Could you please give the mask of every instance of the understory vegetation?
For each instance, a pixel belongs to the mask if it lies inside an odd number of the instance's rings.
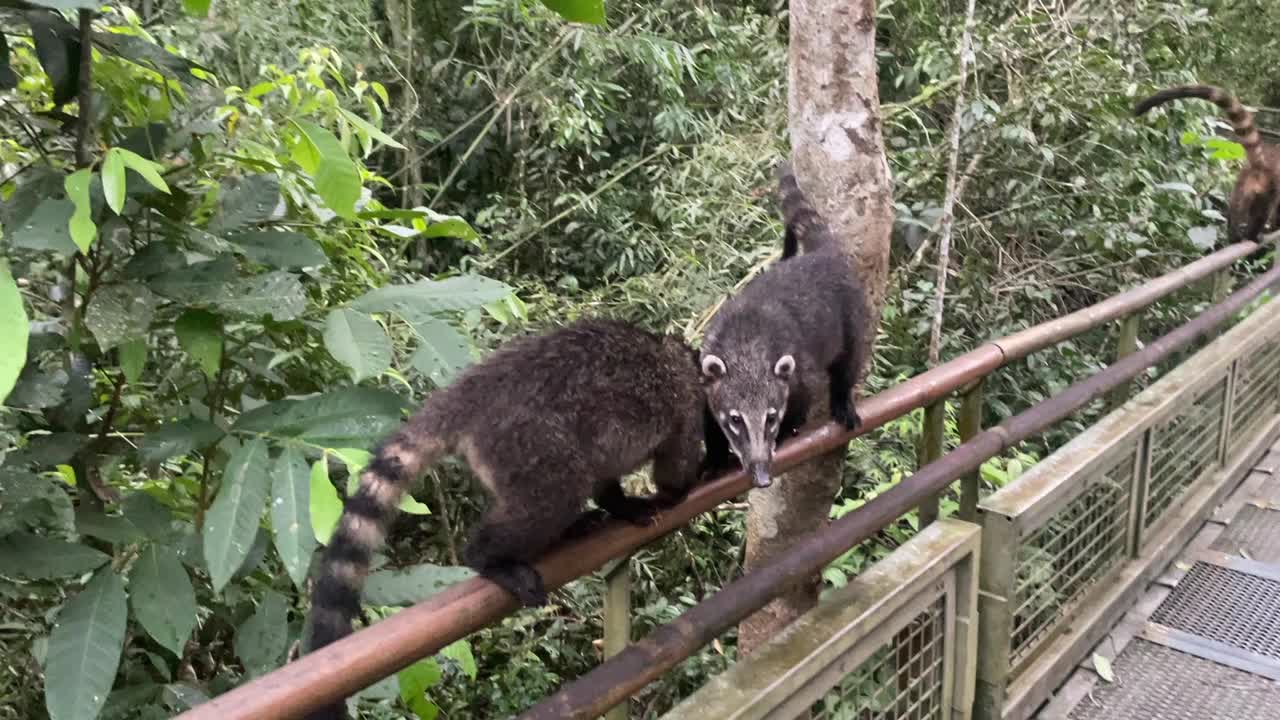
[[[750,0],[679,1],[386,0],[372,4],[271,0],[146,0],[126,3],[0,2],[0,547],[0,720],[168,717],[286,662],[303,627],[306,575],[372,445],[434,388],[508,338],[585,316],[614,316],[696,340],[718,301],[778,256],[782,236],[772,171],[787,152],[787,3]],[[982,342],[1084,307],[1198,258],[1227,242],[1221,207],[1242,156],[1211,105],[1182,101],[1135,120],[1133,100],[1166,84],[1198,81],[1230,87],[1273,128],[1280,103],[1280,59],[1280,6],[1267,0],[997,1],[978,3],[972,74],[963,100],[960,186],[942,333],[944,361]],[[964,2],[881,0],[878,10],[880,98],[897,215],[889,291],[866,395],[926,370],[938,237]],[[549,608],[522,611],[365,691],[354,704],[364,718],[509,717],[599,662],[602,580],[592,576],[557,591]],[[470,574],[456,556],[485,500],[462,463],[449,460],[426,475],[404,507],[365,598],[370,622]],[[744,511],[728,504],[633,556],[636,637],[673,618],[740,573]],[[1094,331],[1001,370],[987,382],[986,423],[1014,415],[1111,361],[1115,330]],[[887,423],[851,445],[833,515],[850,512],[915,469],[922,411]],[[732,632],[633,699],[633,717],[656,717],[735,657]],[[1003,485],[1099,416],[1101,403],[982,469],[988,488]],[[823,580],[837,587],[913,533],[913,515],[828,567]],[[1143,316],[1142,338],[1156,337],[1206,307],[1213,291],[1208,283],[1160,302]],[[82,77],[76,8],[93,8],[91,73]],[[75,120],[89,97],[89,134]],[[1241,278],[1270,254],[1234,268]]]

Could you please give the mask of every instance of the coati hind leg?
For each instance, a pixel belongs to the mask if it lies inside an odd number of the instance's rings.
[[[833,419],[841,423],[848,429],[854,429],[860,424],[861,420],[854,407],[852,399],[852,376],[854,371],[850,366],[847,354],[839,356],[829,368],[830,405]]]
[[[529,607],[546,605],[547,593],[541,576],[532,565],[560,539],[579,517],[582,507],[582,498],[572,491],[550,491],[520,498],[519,502],[505,502],[500,498],[494,498],[494,504],[485,514],[462,553],[464,563],[515,596],[522,605]],[[538,478],[526,476],[512,478],[510,482],[530,487],[549,476]]]
[[[593,498],[600,507],[611,516],[636,525],[651,525],[655,519],[659,509],[653,499],[630,496],[626,495],[618,478],[612,478],[599,483]]]
[[[701,479],[700,470],[704,465],[702,444],[704,440],[694,428],[686,426],[679,428],[656,449],[653,462],[653,479],[658,492],[652,500],[657,510],[664,510],[681,502]]]

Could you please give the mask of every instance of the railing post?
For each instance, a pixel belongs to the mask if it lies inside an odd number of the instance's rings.
[[[606,587],[603,606],[604,637],[603,642],[603,656],[606,660],[622,651],[629,644],[631,637],[631,588],[630,555],[619,560],[605,572]],[[623,701],[605,713],[605,720],[627,720],[629,708],[629,701]]]
[[[985,378],[981,378],[964,391],[958,421],[958,429],[961,443],[966,442],[982,431],[982,416],[984,405],[984,388]],[[959,517],[964,521],[975,522],[977,515],[977,506],[980,498],[981,478],[981,471],[975,471],[961,477],[961,495]]]
[[[945,442],[945,418],[946,398],[943,397],[926,407],[920,443],[917,452],[917,468],[923,467],[942,456]],[[941,493],[932,496],[919,506],[919,530],[937,520],[940,514],[940,503]]]
[[[1116,362],[1136,351],[1141,317],[1140,312],[1134,312],[1121,320],[1115,358]],[[1113,410],[1123,404],[1128,398],[1132,391],[1132,381],[1128,381],[1112,391],[1108,398],[1108,409]]]
[[[1228,297],[1232,289],[1233,283],[1233,277],[1229,266],[1218,271],[1213,275],[1212,296],[1212,303],[1216,305]],[[1208,340],[1211,341],[1221,335],[1225,328],[1225,324],[1216,327],[1208,333]]]
[[[1013,615],[1016,605],[1016,574],[1020,537],[1012,516],[984,509],[979,512],[982,528],[982,547],[980,552],[978,648],[974,711],[974,720],[998,720],[1002,717],[1011,671]]]
[[[1145,538],[1145,519],[1148,507],[1150,477],[1153,443],[1156,439],[1156,427],[1148,427],[1140,436],[1136,453],[1130,500],[1130,520],[1128,550],[1130,556],[1135,558],[1140,555]]]

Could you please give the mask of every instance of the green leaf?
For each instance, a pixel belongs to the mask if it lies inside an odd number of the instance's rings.
[[[85,168],[68,175],[64,183],[64,188],[74,207],[74,212],[68,222],[68,230],[72,240],[82,253],[87,254],[97,234],[97,228],[92,219],[92,207],[90,197],[91,170]]]
[[[126,382],[133,384],[139,381],[145,366],[148,349],[146,339],[133,339],[122,343],[119,347],[119,363]]]
[[[175,456],[187,454],[218,442],[224,436],[224,432],[209,421],[192,417],[168,424],[148,433],[142,440],[139,450],[139,456],[146,463],[158,463]]]
[[[259,174],[238,178],[229,178],[224,180],[219,192],[219,210],[207,229],[211,232],[224,234],[269,219],[280,202],[279,180],[275,175]]]
[[[190,355],[209,378],[215,378],[219,372],[224,345],[224,339],[221,318],[207,311],[192,308],[180,316],[175,323],[175,333],[181,347]]]
[[[470,644],[466,639],[461,639],[450,644],[440,651],[439,656],[450,659],[457,663],[461,671],[468,677],[473,680],[477,679],[478,669]]]
[[[286,650],[288,628],[286,600],[279,593],[268,591],[254,614],[237,629],[234,640],[236,654],[241,660],[251,676],[261,674],[275,667]]]
[[[6,223],[6,233],[14,247],[26,249],[53,251],[72,255],[79,250],[70,233],[70,222],[75,212],[75,204],[65,197],[50,197],[40,202],[26,219],[11,226]]]
[[[0,467],[0,515],[0,536],[29,527],[51,528],[71,532],[74,528],[74,513],[70,497],[61,484],[25,471],[6,467]]]
[[[103,350],[109,350],[129,340],[145,338],[149,332],[158,299],[151,291],[141,284],[130,283],[104,286],[95,292],[86,311],[84,322]]]
[[[407,606],[420,601],[454,584],[475,576],[475,572],[469,568],[461,566],[442,566],[430,564],[422,564],[399,570],[385,570],[372,573],[368,578],[364,593],[365,602],[370,605]]]
[[[311,558],[316,548],[315,537],[310,518],[311,498],[309,473],[305,459],[299,450],[286,447],[272,466],[271,514],[275,545],[282,561],[291,578],[300,589],[304,586]]]
[[[1204,145],[1212,151],[1211,158],[1222,160],[1243,160],[1246,156],[1245,150],[1241,144],[1223,138],[1213,137],[1204,141]]]
[[[543,0],[544,4],[567,20],[574,22],[580,22],[594,24],[603,24],[605,20],[605,13],[604,0]]]
[[[1115,683],[1115,678],[1111,661],[1105,657],[1095,652],[1092,656],[1092,662],[1099,676],[1107,683]]]
[[[93,42],[105,53],[117,56],[146,68],[172,76],[183,81],[192,79],[191,70],[199,69],[207,73],[213,72],[194,62],[171,53],[162,47],[139,36],[95,30],[92,35]]]
[[[313,179],[316,192],[329,208],[345,219],[355,219],[355,202],[359,199],[361,187],[359,171],[336,136],[325,129],[306,121],[292,120],[293,124],[302,132],[302,138],[294,149],[293,158]]]
[[[195,16],[202,17],[207,16],[211,6],[212,0],[183,0],[183,6],[187,13]]]
[[[311,523],[316,541],[323,545],[327,544],[339,521],[343,508],[343,504],[338,495],[336,489],[329,479],[327,457],[322,457],[312,465],[309,480],[310,497],[309,504]]]
[[[422,341],[410,360],[410,365],[417,370],[430,378],[435,385],[442,386],[447,385],[457,373],[472,362],[471,344],[468,338],[460,333],[447,323],[431,316],[425,316],[412,323],[413,327]]]
[[[339,112],[345,119],[372,138],[377,140],[385,145],[398,149],[405,150],[404,146],[382,131],[370,123],[359,116],[343,108],[339,107]]]
[[[115,152],[124,164],[128,168],[139,174],[144,180],[154,188],[166,194],[171,194],[169,189],[161,174],[163,166],[122,147],[115,147],[108,151],[108,155]]]
[[[392,344],[380,325],[366,315],[349,309],[341,308],[329,312],[323,337],[326,348],[332,356],[351,370],[355,384],[371,377],[375,377],[391,367]]]
[[[102,187],[108,205],[117,215],[122,213],[126,192],[126,184],[125,169],[123,159],[118,148],[109,149],[104,158],[101,169]]]
[[[185,645],[196,625],[196,598],[190,579],[174,551],[163,545],[152,542],[141,554],[131,569],[129,583],[130,599],[135,618],[151,637],[178,657],[182,657]]]
[[[238,247],[241,252],[252,261],[267,266],[283,269],[324,266],[328,261],[325,253],[315,241],[300,233],[291,232],[252,231],[229,235],[227,240]]]
[[[29,436],[26,446],[10,452],[5,459],[5,464],[12,467],[23,465],[34,465],[40,468],[45,468],[70,461],[88,442],[88,437],[76,433],[64,432]]]
[[[94,0],[27,0],[32,5],[58,10],[88,9],[97,10],[102,6]]]
[[[103,540],[115,544],[128,544],[143,538],[141,531],[122,515],[108,515],[87,503],[75,508],[75,527],[78,534]]]
[[[504,283],[480,276],[471,275],[450,278],[442,281],[424,280],[412,284],[387,286],[370,291],[351,303],[352,308],[366,312],[395,312],[409,322],[414,323],[431,314],[444,311],[465,311],[505,297],[512,292],[512,288]]]
[[[420,720],[433,720],[438,716],[439,708],[426,697],[426,691],[437,684],[442,679],[443,673],[437,662],[429,658],[418,661],[397,673],[401,698]]]
[[[21,296],[7,262],[0,260],[0,346],[6,349],[0,353],[0,404],[7,398],[14,388],[26,362],[29,333],[29,323]]]
[[[10,90],[18,86],[18,77],[11,67],[9,46],[6,37],[0,32],[0,90]]]
[[[174,533],[173,526],[173,516],[171,510],[146,493],[142,492],[134,492],[125,498],[122,504],[123,515],[148,537],[154,540],[166,541],[170,540]]]
[[[215,592],[220,592],[246,559],[253,544],[266,503],[269,480],[267,468],[269,458],[266,442],[258,437],[239,447],[228,461],[217,498],[209,510],[203,530],[204,557],[207,563]]]
[[[212,302],[215,306],[228,312],[253,317],[267,315],[278,321],[294,320],[305,310],[306,296],[301,284],[296,276],[283,271],[275,271],[266,274],[243,278],[229,284]]]
[[[324,447],[368,447],[399,426],[405,404],[399,396],[387,391],[361,388],[346,388],[301,400],[286,400],[276,401],[242,414],[232,427],[238,431],[266,434],[278,438],[293,438]]]
[[[0,540],[0,574],[12,577],[23,577],[31,579],[48,579],[79,575],[99,567],[110,560],[109,556],[90,547],[53,538],[23,533],[14,533]]]
[[[109,566],[100,569],[84,589],[64,605],[59,612],[49,639],[45,670],[45,700],[51,720],[94,720],[105,702],[114,682],[122,651],[127,622],[127,602],[124,586]]]
[[[159,275],[149,282],[151,289],[157,293],[178,302],[190,305],[211,303],[213,298],[225,290],[228,285],[238,277],[234,257],[224,256],[210,261],[196,263],[184,268]]]

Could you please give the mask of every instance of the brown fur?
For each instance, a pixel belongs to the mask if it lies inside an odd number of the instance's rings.
[[[1212,102],[1224,111],[1246,153],[1246,165],[1241,171],[1229,199],[1227,211],[1230,241],[1257,240],[1263,232],[1275,227],[1280,217],[1280,147],[1264,143],[1254,121],[1254,116],[1230,92],[1218,87],[1206,85],[1185,85],[1167,88],[1139,102],[1133,111],[1139,116],[1159,105],[1176,99],[1197,98]]]
[[[490,497],[490,506],[463,552],[465,563],[504,588],[527,606],[546,603],[545,587],[532,563],[576,525],[588,497],[609,514],[637,524],[649,523],[661,509],[681,499],[697,480],[703,455],[705,404],[696,354],[678,338],[656,335],[620,322],[588,319],[547,333],[513,340],[428,398],[422,409],[376,451],[322,558],[314,586],[307,649],[313,651],[350,633],[373,552],[379,548],[409,481],[448,452],[462,455]],[[619,478],[651,461],[658,494],[650,499],[624,495]],[[311,718],[343,717],[341,704],[328,707]]]

